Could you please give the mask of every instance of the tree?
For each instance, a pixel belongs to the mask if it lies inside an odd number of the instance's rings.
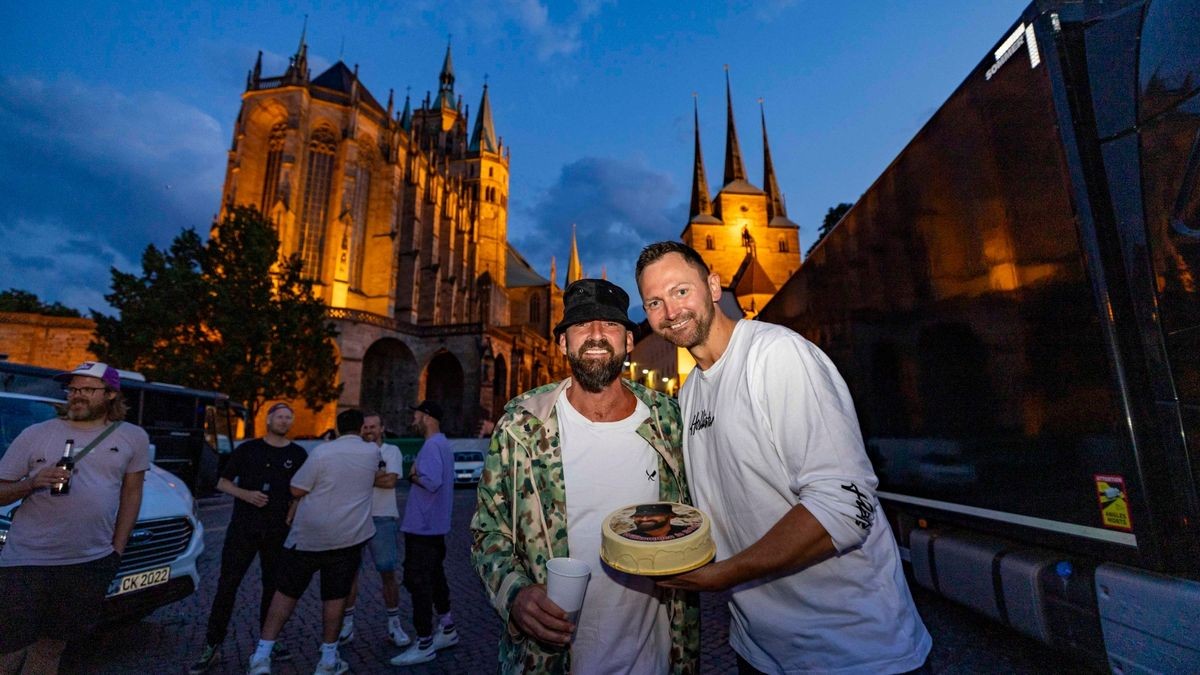
[[[312,282],[303,277],[300,257],[279,258],[279,240],[272,225],[253,208],[239,207],[232,209],[205,244],[193,230],[184,230],[165,253],[150,245],[144,252],[140,277],[113,269],[113,292],[105,297],[120,314],[119,319],[93,313],[97,323],[96,338],[90,349],[116,366],[140,370],[153,379],[223,392],[246,405],[252,421],[267,399],[302,399],[317,411],[340,394],[334,345],[337,330],[327,318],[324,304],[312,295]]]
[[[32,313],[51,316],[81,318],[82,316],[79,311],[56,302],[48,304],[41,301],[36,294],[15,288],[0,292],[0,312],[9,312]]]
[[[805,254],[806,258],[849,210],[853,207],[853,203],[847,203],[843,202],[829,208],[818,231],[816,239]]]

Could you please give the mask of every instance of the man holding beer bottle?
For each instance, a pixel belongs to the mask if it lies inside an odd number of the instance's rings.
[[[55,419],[30,426],[17,437],[0,460],[0,506],[24,499],[16,513],[0,558],[0,674],[16,673],[24,665],[25,672],[55,672],[67,640],[91,630],[139,512],[145,471],[149,468],[148,436],[141,428],[123,421],[127,409],[120,392],[119,372],[103,363],[87,362],[55,378],[64,381],[68,405],[65,419]]]
[[[189,669],[191,675],[203,674],[220,661],[222,644],[225,639],[240,585],[256,556],[259,560],[262,588],[259,616],[260,627],[265,618],[276,589],[275,579],[277,564],[289,531],[287,516],[292,499],[290,481],[308,457],[304,448],[286,438],[294,422],[294,412],[287,403],[279,402],[268,408],[265,437],[244,442],[234,449],[220,476],[216,489],[234,497],[234,507],[222,548],[220,573],[208,620],[205,647]],[[287,661],[292,655],[277,642],[273,658],[277,661]]]

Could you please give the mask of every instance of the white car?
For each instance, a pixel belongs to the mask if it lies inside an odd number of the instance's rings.
[[[479,483],[484,466],[484,459],[490,442],[489,438],[466,438],[462,439],[450,439],[450,443],[454,453],[454,463],[455,485],[474,485]]]
[[[198,558],[203,551],[203,528],[196,512],[195,502],[189,490],[178,477],[152,464],[145,477],[141,507],[116,576],[110,585],[103,608],[103,618],[109,620],[144,616],[155,609],[186,597],[198,588],[200,580],[196,565]],[[63,401],[42,397],[0,392],[0,457],[21,431],[32,424],[56,417]],[[20,507],[20,501],[0,507],[0,549],[4,545],[14,515]]]

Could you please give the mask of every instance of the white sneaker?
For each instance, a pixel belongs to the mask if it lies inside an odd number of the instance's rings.
[[[433,661],[437,655],[437,650],[431,640],[426,647],[422,647],[420,639],[418,642],[410,647],[405,651],[390,660],[390,665],[403,666],[414,665]]]
[[[347,662],[339,658],[337,661],[331,664],[327,664],[319,661],[314,671],[314,675],[341,675],[349,671],[349,666]]]
[[[271,660],[269,655],[258,659],[252,657],[247,671],[247,675],[270,675],[271,671]]]
[[[435,633],[433,637],[433,649],[438,650],[456,645],[459,643],[459,637],[455,627],[451,626],[450,628],[439,628]]]
[[[339,644],[346,644],[352,641],[356,637],[352,620],[344,620],[338,637]]]
[[[397,647],[405,647],[411,644],[412,640],[403,630],[398,619],[389,620],[387,630],[390,641]]]

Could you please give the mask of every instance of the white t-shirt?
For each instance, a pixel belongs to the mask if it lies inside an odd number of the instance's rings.
[[[878,482],[866,456],[851,396],[837,369],[817,347],[793,331],[777,325],[744,320],[737,323],[726,351],[708,370],[693,370],[680,393],[685,432],[684,455],[690,489],[698,507],[711,516],[718,559],[727,559],[757,541],[796,504],[803,504],[830,534],[839,554],[804,570],[766,582],[752,582],[732,589],[730,645],[756,668],[767,673],[896,673],[921,667],[932,642],[914,606],[903,573],[897,545],[874,495]]]
[[[399,518],[399,514],[395,488],[380,488],[376,487],[373,491],[371,517],[388,517]],[[395,473],[399,477],[403,470],[403,458],[397,446],[385,443],[380,448],[382,459],[385,464],[384,470],[388,473]]]
[[[294,519],[284,547],[307,551],[323,551],[344,548],[364,542],[376,533],[371,517],[374,477],[381,457],[379,448],[355,435],[344,435],[335,440],[317,446],[291,480],[291,486],[308,491],[297,507]]]
[[[572,407],[564,392],[556,403],[560,432],[567,502],[568,546],[571,557],[587,562],[592,571],[571,649],[572,673],[587,675],[598,673],[659,675],[669,671],[670,628],[666,605],[659,599],[654,581],[646,577],[624,574],[606,566],[599,559],[602,519],[624,505],[659,501],[658,453],[635,431],[649,415],[649,408],[639,400],[633,415],[617,422],[592,422]]]

